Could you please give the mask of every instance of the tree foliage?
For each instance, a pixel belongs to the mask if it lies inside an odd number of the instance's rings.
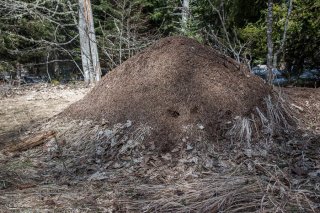
[[[91,0],[102,67],[109,70],[121,63],[159,38],[172,35],[183,35],[195,38],[199,41],[208,44],[233,57],[240,61],[255,64],[266,63],[267,46],[266,29],[267,4],[265,0],[190,0],[190,8],[186,31],[182,32],[181,28],[182,0]],[[31,69],[44,70],[46,62],[50,62],[50,73],[58,79],[61,72],[55,74],[52,67],[55,61],[61,65],[68,63],[78,71],[81,66],[78,32],[76,24],[77,20],[77,0],[0,0],[1,7],[0,12],[0,70],[14,70],[17,63],[23,64]],[[286,41],[278,59],[278,66],[285,66],[288,71],[299,72],[306,67],[320,67],[320,18],[320,0],[293,0],[292,12],[289,18]],[[273,10],[273,31],[272,35],[275,51],[280,48],[288,9],[288,0],[275,0]]]

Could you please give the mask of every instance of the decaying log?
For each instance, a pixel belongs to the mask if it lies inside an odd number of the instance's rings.
[[[8,146],[8,147],[4,149],[4,153],[9,152],[11,152],[24,151],[40,145],[42,144],[49,139],[50,139],[55,136],[56,132],[54,131],[48,131],[46,132],[42,132],[27,138],[16,144]]]

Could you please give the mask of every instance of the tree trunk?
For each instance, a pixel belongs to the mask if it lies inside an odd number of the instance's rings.
[[[267,25],[267,46],[268,50],[267,57],[267,61],[268,79],[268,83],[271,84],[272,84],[273,78],[272,66],[273,48],[272,32],[273,18],[273,0],[268,0],[268,6]]]
[[[94,72],[95,81],[100,81],[101,77],[101,69],[99,59],[97,44],[93,19],[93,14],[92,12],[90,0],[87,0],[86,3],[87,3],[89,22],[88,20],[89,27],[88,25],[89,33],[89,37],[91,52],[92,64]]]
[[[292,10],[293,0],[289,0],[289,4],[287,14],[285,23],[284,28],[283,36],[281,41],[279,49],[275,52],[273,59],[273,67],[277,67],[278,63],[278,55],[282,52],[286,41],[286,37],[288,26],[289,20]]]
[[[15,78],[17,81],[18,86],[20,86],[21,82],[21,78],[22,68],[23,67],[21,63],[20,65],[19,61],[16,65],[16,74]]]
[[[55,60],[53,64],[54,70],[54,75],[56,78],[60,77],[61,73],[60,74],[60,69],[58,59],[59,61],[58,53],[55,49],[54,54],[54,60]]]
[[[183,0],[182,5],[182,12],[181,25],[181,29],[183,34],[186,34],[188,26],[188,20],[190,9],[189,2],[190,4],[189,0]]]
[[[84,77],[85,83],[92,84],[101,79],[101,69],[99,61],[98,51],[94,27],[93,18],[90,0],[79,0],[79,34],[80,38],[81,54]]]

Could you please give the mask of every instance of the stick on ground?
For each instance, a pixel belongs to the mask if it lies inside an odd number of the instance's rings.
[[[51,139],[57,133],[54,131],[48,131],[46,132],[41,132],[31,136],[32,137],[29,137],[16,144],[8,146],[8,147],[4,149],[4,153],[11,152],[15,152],[24,151],[40,145],[42,144],[49,139]]]

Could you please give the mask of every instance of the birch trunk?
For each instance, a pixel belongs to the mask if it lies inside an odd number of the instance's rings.
[[[182,11],[181,24],[181,28],[183,33],[186,34],[188,26],[188,20],[190,9],[190,4],[189,6],[190,0],[183,0],[182,7]]]
[[[90,0],[86,0],[88,11],[88,15],[89,19],[87,23],[88,23],[89,38],[89,42],[90,46],[92,63],[94,74],[95,81],[100,81],[101,77],[101,69],[100,65],[98,52],[97,43],[94,25],[93,19],[93,15],[91,5]]]
[[[273,48],[272,32],[273,18],[273,0],[268,0],[268,6],[267,25],[267,46],[268,50],[267,57],[267,61],[268,79],[268,83],[271,84],[272,84],[273,79],[272,66]]]
[[[100,66],[97,45],[93,21],[93,17],[90,0],[79,0],[79,34],[80,38],[81,54],[84,77],[85,82],[89,84],[95,83],[101,79],[101,68]]]

